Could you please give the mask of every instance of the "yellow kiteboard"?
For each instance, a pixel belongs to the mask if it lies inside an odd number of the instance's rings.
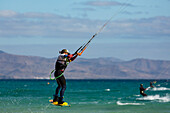
[[[70,107],[72,105],[70,105],[66,102],[65,102],[62,104],[58,104],[58,102],[53,102],[53,100],[50,100],[48,101],[54,105],[59,106],[66,106]]]

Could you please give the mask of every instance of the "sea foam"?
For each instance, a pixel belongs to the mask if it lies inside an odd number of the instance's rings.
[[[151,90],[154,91],[161,91],[170,90],[170,88],[162,87],[157,87],[159,88],[155,87]]]
[[[166,96],[161,97],[160,95],[154,95],[153,97],[153,95],[140,98],[137,98],[137,100],[154,100],[160,102],[170,102],[170,97],[167,93]]]
[[[143,103],[122,103],[119,101],[117,101],[117,105],[146,105]]]
[[[110,91],[110,89],[105,89],[105,91]]]

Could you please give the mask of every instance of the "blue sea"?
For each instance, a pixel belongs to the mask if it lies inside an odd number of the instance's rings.
[[[149,83],[154,80],[67,80],[67,88],[65,94],[64,100],[68,102],[72,107],[62,107],[53,105],[48,101],[53,98],[53,95],[57,86],[56,81],[48,80],[0,80],[0,113],[68,113],[126,113],[170,113],[170,80],[156,80],[155,84],[153,84],[155,87],[144,92],[149,96],[143,98],[139,93],[139,87],[142,82],[145,88],[149,87]]]

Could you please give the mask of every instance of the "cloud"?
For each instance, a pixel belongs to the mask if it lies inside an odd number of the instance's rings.
[[[81,11],[95,11],[95,9],[94,8],[90,8],[86,7],[87,8],[73,8],[73,10],[75,10],[78,11],[76,10]]]
[[[19,13],[12,11],[0,11],[0,38],[9,37],[13,38],[18,37],[45,37],[47,38],[52,37],[75,38],[84,37],[88,37],[92,35],[97,31],[99,30],[101,26],[105,23],[105,21],[97,20],[80,19],[76,18],[66,17],[48,13]],[[162,36],[170,36],[170,17],[169,17],[161,16],[163,17],[159,17],[145,18],[139,19],[119,20],[111,21],[102,32],[102,33],[108,37],[118,36],[131,36],[135,37],[138,36],[142,37],[149,36],[155,37]]]
[[[104,6],[134,6],[132,4],[126,3],[122,3],[114,1],[91,1],[83,3],[86,5],[93,6],[99,6],[97,7]]]
[[[17,13],[13,11],[9,10],[2,10],[4,11],[0,11],[0,17],[12,17],[16,15],[17,15]]]
[[[121,14],[132,15],[138,15],[145,14],[149,14],[149,12],[144,12],[138,11],[134,12],[124,11],[120,13],[123,13]]]
[[[11,15],[8,14],[8,16],[4,15],[5,12],[8,12],[6,11],[0,11],[0,37],[53,37],[68,36],[68,37],[72,36],[76,36],[76,34],[86,33],[90,31],[94,31],[95,30],[93,27],[95,22],[86,20],[73,18],[67,17],[59,16],[55,14],[45,13],[17,13],[16,11],[14,16],[11,12]]]
[[[129,20],[115,21],[110,23],[109,28],[107,32],[110,33],[112,32],[113,35],[128,35],[136,37],[145,37],[147,36],[152,37],[169,36],[170,36],[170,17],[165,17],[163,16],[161,17],[144,18],[140,19],[133,19]]]

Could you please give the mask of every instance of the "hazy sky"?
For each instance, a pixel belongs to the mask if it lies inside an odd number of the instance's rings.
[[[0,50],[13,54],[24,55],[39,56],[51,58],[57,56],[60,49],[67,48],[71,52],[73,52],[80,46],[91,38],[110,17],[114,16],[111,22],[104,28],[102,32],[98,34],[87,49],[83,54],[82,57],[87,58],[110,57],[114,57],[126,60],[130,60],[136,58],[144,58],[155,59],[170,60],[170,0],[47,0],[0,0]]]

